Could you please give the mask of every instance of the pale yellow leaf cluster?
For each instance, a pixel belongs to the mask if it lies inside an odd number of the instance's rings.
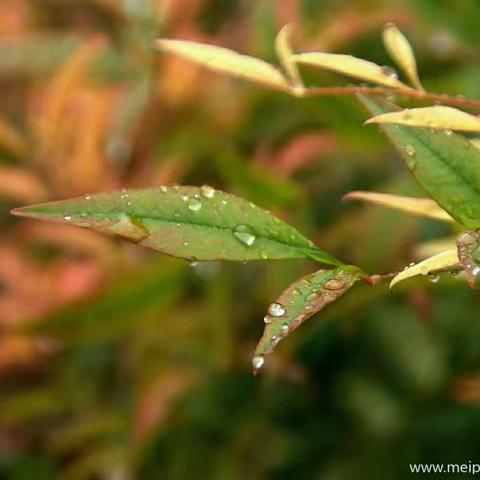
[[[450,269],[459,265],[460,262],[458,257],[457,248],[448,250],[433,256],[419,263],[406,268],[406,269],[393,278],[390,284],[390,288],[392,288],[399,283],[413,277],[420,275],[427,275],[434,272],[446,269]]]
[[[383,36],[383,41],[386,49],[392,58],[403,72],[414,87],[420,91],[424,91],[419,78],[415,56],[412,48],[409,42],[400,30],[393,24],[389,23],[384,27]]]
[[[294,57],[297,62],[301,64],[309,65],[338,73],[365,81],[393,88],[410,89],[410,87],[399,81],[395,74],[388,68],[382,67],[372,62],[348,55],[317,52],[296,54]]]
[[[296,62],[294,58],[294,54],[290,43],[291,29],[291,25],[286,25],[281,29],[276,38],[275,45],[275,49],[280,62],[288,77],[295,92],[295,89],[301,94],[305,88]]]
[[[432,106],[430,107],[407,109],[402,111],[394,112],[378,115],[369,119],[366,123],[378,123],[404,125],[418,127],[422,127],[439,130],[444,130],[474,132],[480,132],[480,117],[472,115],[452,107],[444,106]]]
[[[359,191],[354,191],[344,196],[344,200],[358,200],[402,211],[420,216],[448,222],[454,222],[454,219],[437,204],[433,199],[423,198],[408,197],[382,193]]]
[[[157,45],[159,49],[165,52],[174,53],[210,69],[250,80],[280,90],[285,91],[289,89],[289,84],[280,71],[272,65],[262,60],[249,56],[241,54],[229,49],[197,42],[180,40],[158,40]]]

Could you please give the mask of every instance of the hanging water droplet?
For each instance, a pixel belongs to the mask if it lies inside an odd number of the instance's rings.
[[[91,196],[90,194],[86,194],[84,197],[84,198],[86,201],[90,201],[92,197]]]
[[[196,198],[193,198],[188,201],[188,207],[191,211],[196,212],[200,210],[202,206],[202,204],[200,200]]]
[[[414,147],[410,144],[406,144],[408,145],[405,145],[405,152],[409,157],[413,157],[416,155],[416,151]]]
[[[169,189],[165,186],[160,186],[160,189],[162,193],[166,193],[168,190]]]
[[[331,279],[326,282],[323,287],[324,288],[328,290],[339,290],[345,287],[345,285],[343,281],[338,279]]]
[[[252,247],[256,240],[256,236],[255,233],[251,227],[247,225],[239,225],[233,229],[233,235],[242,243],[248,247]]]
[[[264,323],[266,324],[270,324],[272,322],[272,318],[268,315],[264,316]]]
[[[68,222],[70,222],[72,219],[72,215],[68,214],[70,213],[66,213],[63,215],[63,219]]]
[[[253,357],[252,361],[252,365],[254,372],[255,373],[264,366],[264,356],[258,355],[260,356],[257,356]]]
[[[398,74],[395,69],[389,66],[383,66],[381,69],[383,74],[393,79],[398,79]]]
[[[438,274],[429,274],[428,277],[429,281],[433,283],[437,283],[440,279],[440,275]]]
[[[190,244],[186,241],[182,243],[184,244],[183,245],[186,247],[190,246],[188,245]]]
[[[193,267],[191,268],[198,266],[198,262],[197,258],[193,257],[191,258],[190,258],[188,262],[190,267]]]
[[[273,303],[268,307],[268,312],[271,316],[276,317],[281,317],[285,315],[286,311],[284,307],[281,304],[277,303]]]
[[[281,328],[283,332],[287,332],[289,328],[288,324],[283,324],[281,327]]]
[[[211,187],[207,185],[203,185],[200,190],[201,190],[201,194],[206,198],[211,199],[215,196],[215,190]]]

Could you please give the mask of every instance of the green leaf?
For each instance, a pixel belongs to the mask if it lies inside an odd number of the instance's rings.
[[[301,258],[310,258],[329,265],[342,265],[340,261],[320,249],[296,230],[270,213],[245,200],[209,187],[172,186],[164,187],[141,190],[128,190],[86,196],[68,200],[15,209],[12,214],[59,222],[96,230],[123,238],[176,257],[201,260],[231,260],[235,261]]]
[[[464,137],[449,131],[441,132],[399,125],[380,124],[380,128],[385,132],[388,138],[401,154],[407,166],[422,188],[447,212],[457,221],[470,228],[480,227],[480,152]],[[397,106],[382,99],[362,95],[358,97],[371,113],[376,115],[399,110]]]
[[[263,366],[265,356],[273,351],[279,342],[313,315],[340,297],[348,290],[362,277],[363,273],[357,266],[343,266],[332,270],[320,270],[302,278],[288,287],[275,302],[270,305],[264,320],[266,324],[263,335],[256,348],[252,362],[254,374]]]

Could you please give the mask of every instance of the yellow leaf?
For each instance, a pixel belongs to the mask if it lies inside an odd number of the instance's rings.
[[[407,109],[402,111],[386,113],[371,118],[365,123],[380,123],[395,124],[419,127],[424,127],[439,130],[445,130],[472,131],[470,132],[480,131],[480,118],[452,107],[444,106],[434,106],[430,107]]]
[[[400,30],[393,24],[390,23],[385,26],[383,33],[383,41],[386,49],[392,58],[401,69],[414,87],[421,91],[425,91],[419,79],[415,56],[412,48],[409,42]]]
[[[405,270],[394,277],[390,284],[391,289],[400,282],[418,275],[428,275],[429,273],[451,268],[458,266],[460,262],[458,256],[456,247],[455,249],[448,250],[427,259],[419,263],[405,269]]]
[[[375,63],[344,54],[334,54],[318,52],[311,52],[294,55],[294,59],[298,63],[310,65],[318,67],[362,80],[393,88],[408,89],[412,89],[399,81],[391,72],[388,68],[379,66]]]
[[[448,222],[454,222],[454,219],[437,204],[434,200],[426,198],[421,198],[407,197],[389,194],[359,191],[354,191],[344,196],[344,200],[358,200],[400,210],[420,216]]]
[[[243,55],[229,49],[202,43],[182,40],[158,40],[157,45],[159,49],[165,52],[173,53],[181,56],[213,70],[239,77],[277,89],[284,91],[288,90],[289,86],[287,81],[279,70],[272,65],[262,60],[249,56]]]
[[[279,59],[292,84],[293,91],[300,96],[304,93],[304,85],[297,65],[293,57],[293,51],[290,43],[291,29],[291,25],[285,25],[280,31],[276,37],[275,46],[276,52]]]

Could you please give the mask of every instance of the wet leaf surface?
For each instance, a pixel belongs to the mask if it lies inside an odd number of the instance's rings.
[[[480,227],[480,151],[476,148],[464,137],[449,131],[435,131],[399,125],[380,124],[380,128],[384,131],[391,142],[400,153],[407,166],[422,188],[447,212],[456,220],[466,226],[471,228]],[[397,106],[382,99],[361,95],[359,98],[372,115],[377,115],[400,110]]]
[[[17,215],[53,221],[92,229],[120,237],[176,257],[200,260],[234,260],[238,261],[307,258],[331,265],[341,265],[340,261],[318,248],[298,231],[267,211],[243,199],[209,187],[172,186],[140,190],[127,190],[92,195],[16,209],[12,212]]]
[[[252,362],[253,370],[255,374],[264,364],[265,356],[272,352],[281,340],[287,336],[313,315],[342,296],[348,290],[363,276],[360,269],[354,266],[343,266],[332,270],[320,270],[304,277],[291,285],[280,295],[278,299],[269,306],[267,314],[264,319],[265,327],[263,335],[256,348]]]

